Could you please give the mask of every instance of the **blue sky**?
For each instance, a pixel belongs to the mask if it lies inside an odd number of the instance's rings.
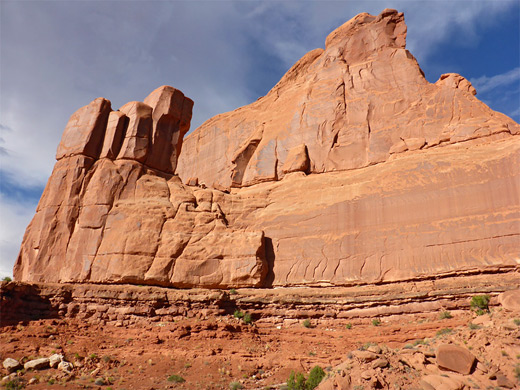
[[[470,0],[430,1],[171,1],[17,1],[1,0],[0,8],[0,277],[10,275],[24,231],[34,213],[36,205],[54,164],[55,151],[68,118],[75,110],[100,96],[110,99],[115,110],[128,101],[144,99],[155,87],[166,84],[178,88],[195,101],[192,130],[212,116],[252,102],[266,93],[303,54],[317,47],[323,47],[326,35],[359,12],[380,13],[385,7],[404,11],[408,29],[407,48],[415,55],[430,82],[435,82],[442,73],[457,72],[474,82],[479,98],[495,109],[520,122],[520,2],[514,0],[474,1]]]

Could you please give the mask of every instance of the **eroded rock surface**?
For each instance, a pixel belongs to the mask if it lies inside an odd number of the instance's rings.
[[[219,191],[187,187],[173,174],[183,135],[188,131],[193,102],[176,89],[165,86],[153,91],[143,102],[129,102],[118,111],[110,111],[110,101],[100,98],[75,112],[66,128],[57,153],[58,160],[40,201],[36,214],[26,232],[14,273],[19,280],[72,282],[91,281],[106,283],[144,283],[185,287],[202,286],[209,287],[254,286],[262,282],[266,272],[263,231],[236,229],[229,225],[219,203],[227,201]]]
[[[405,47],[407,29],[403,14],[393,10],[385,10],[378,16],[360,14],[331,33],[326,39],[325,48],[313,50],[300,59],[268,94],[252,104],[210,119],[186,138],[176,171],[183,180],[194,177],[207,186],[241,187],[279,179],[292,170],[286,170],[287,162],[294,160],[293,149],[304,144],[308,151],[310,173],[319,173],[360,168],[388,161],[392,155],[497,135],[506,137],[519,131],[519,125],[504,115],[491,110],[474,96],[476,92],[469,81],[456,73],[443,74],[435,85],[428,82],[414,57]]]
[[[390,282],[518,266],[520,231],[520,125],[504,115],[493,111],[477,99],[471,83],[458,74],[446,73],[433,85],[426,80],[415,58],[405,49],[406,27],[402,13],[387,9],[379,15],[360,14],[327,36],[325,48],[313,50],[300,59],[268,94],[252,104],[212,118],[187,137],[193,102],[173,87],[160,87],[141,102],[131,102],[112,112],[109,101],[101,98],[75,112],[66,128],[57,153],[58,160],[27,232],[15,268],[15,279],[30,281],[128,283],[183,287],[293,286],[298,285],[322,286]]]

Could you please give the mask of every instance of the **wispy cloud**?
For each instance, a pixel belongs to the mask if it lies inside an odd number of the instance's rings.
[[[13,130],[9,127],[2,124],[0,124],[0,131],[4,132],[7,131],[9,132]]]
[[[12,267],[23,230],[34,210],[33,197],[28,208],[23,187],[29,192],[44,186],[54,164],[54,154],[67,120],[74,111],[100,96],[110,99],[115,110],[130,100],[142,100],[157,86],[168,84],[180,89],[195,102],[192,129],[214,115],[248,104],[267,92],[300,57],[312,49],[324,46],[326,35],[359,12],[379,13],[385,8],[394,8],[404,12],[408,26],[408,48],[423,64],[446,40],[459,39],[463,45],[477,45],[481,36],[479,28],[499,21],[499,17],[516,5],[517,0],[419,1],[400,0],[390,1],[271,1],[265,2],[219,1],[125,2],[123,8],[120,1],[88,2],[60,2],[43,0],[36,2],[10,1],[0,2],[0,31],[2,38],[0,65],[2,70],[0,102],[1,133],[0,168],[9,174],[9,183],[16,191],[4,191],[0,200],[2,242],[0,246],[0,264],[6,268]],[[484,88],[499,88],[502,79],[493,77],[482,81]],[[17,228],[8,232],[9,225]]]
[[[0,278],[7,276],[12,276],[12,269],[20,247],[21,242],[25,229],[29,223],[36,209],[36,203],[27,202],[20,199],[14,199],[0,193]]]
[[[477,78],[470,79],[471,83],[476,89],[478,93],[485,93],[493,90],[500,87],[507,86],[511,86],[516,87],[517,90],[520,90],[520,66],[501,74],[495,75],[490,77],[486,76],[482,76]]]

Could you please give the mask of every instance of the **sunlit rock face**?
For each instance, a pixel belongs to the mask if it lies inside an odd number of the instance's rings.
[[[156,284],[165,286],[225,288],[246,286],[337,285],[395,281],[518,266],[520,259],[520,203],[519,143],[520,124],[480,103],[470,82],[458,74],[446,73],[433,85],[426,80],[415,58],[405,49],[406,31],[403,14],[387,9],[379,15],[360,14],[328,35],[324,49],[313,50],[300,59],[267,95],[252,104],[210,119],[183,140],[189,128],[193,102],[176,89],[166,86],[156,89],[142,102],[130,102],[114,112],[108,100],[98,98],[72,115],[57,151],[57,162],[24,239],[14,272],[16,280],[42,281]]]
[[[228,225],[219,203],[226,201],[226,195],[216,190],[186,187],[174,173],[184,134],[189,130],[193,102],[176,89],[165,86],[154,91],[142,102],[129,102],[117,111],[112,111],[109,100],[98,98],[72,115],[58,147],[57,162],[40,201],[36,214],[26,232],[14,272],[17,279],[35,281],[122,283],[142,283],[183,287],[200,286],[210,287],[255,286],[262,282],[267,272],[263,232],[234,228]]]

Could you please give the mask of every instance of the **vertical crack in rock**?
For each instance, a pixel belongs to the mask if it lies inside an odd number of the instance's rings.
[[[57,162],[26,234],[13,272],[17,280],[56,282],[65,280],[102,283],[145,283],[181,287],[208,287],[215,288],[293,285],[326,282],[341,284],[418,279],[456,272],[518,266],[518,165],[520,125],[504,115],[493,111],[475,97],[471,83],[458,74],[444,74],[434,85],[428,82],[414,57],[405,48],[406,29],[403,13],[386,9],[378,17],[362,13],[330,33],[323,48],[312,51],[297,62],[266,96],[249,105],[212,118],[182,140],[189,127],[193,102],[173,87],[159,87],[142,102],[131,102],[113,112],[109,101],[100,97],[72,114],[57,151]],[[191,178],[202,187],[183,186]]]
[[[371,101],[369,100],[368,102],[366,118],[367,128],[367,132],[368,140],[367,144],[370,145],[371,127],[370,123],[371,119],[371,115],[373,110],[373,107]]]
[[[363,260],[362,264],[360,268],[359,275],[359,277],[362,281],[363,277],[363,271],[365,267],[367,260],[368,257],[365,257]]]
[[[336,261],[336,266],[335,264],[334,270],[332,274],[331,280],[329,281],[333,282],[336,277],[337,279],[337,271],[342,261],[347,261],[348,258],[338,258]]]
[[[274,172],[275,180],[277,181],[279,178],[280,177],[278,171],[278,162],[279,164],[277,148],[278,148],[278,141],[279,140],[275,139],[274,154]]]
[[[305,112],[306,104],[304,101],[301,106],[300,117],[300,128],[303,128],[304,126],[304,116]],[[310,92],[310,91],[308,91],[307,93],[309,96]]]

